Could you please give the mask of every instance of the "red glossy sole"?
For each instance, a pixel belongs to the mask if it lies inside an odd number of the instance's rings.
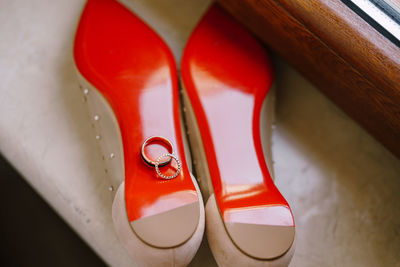
[[[294,239],[294,220],[289,205],[276,187],[266,165],[260,138],[260,113],[263,102],[268,93],[273,81],[273,72],[270,60],[266,52],[254,38],[241,26],[230,17],[217,5],[213,5],[195,29],[185,49],[181,66],[182,78],[199,126],[216,201],[229,235],[242,251],[252,256],[263,259],[278,257],[289,249]],[[260,225],[269,226],[267,230],[278,229],[276,236],[285,235],[284,240],[270,240],[283,243],[274,253],[252,253],[234,232],[238,225]]]
[[[166,45],[153,31],[131,12],[114,0],[89,0],[85,7],[77,30],[74,48],[74,57],[77,68],[84,78],[98,90],[109,103],[117,119],[122,137],[125,169],[125,198],[127,215],[130,222],[136,222],[198,201],[198,195],[191,179],[185,158],[180,126],[179,102],[177,76],[175,61],[170,51]],[[159,178],[152,167],[145,165],[140,155],[141,147],[146,138],[152,136],[161,136],[166,138],[174,145],[175,155],[182,161],[182,169],[177,178],[168,181]],[[148,155],[154,159],[159,155],[167,152],[162,144],[154,144],[146,148]],[[176,171],[177,165],[173,163],[161,169],[165,175],[171,175]],[[197,223],[192,230],[196,229]]]

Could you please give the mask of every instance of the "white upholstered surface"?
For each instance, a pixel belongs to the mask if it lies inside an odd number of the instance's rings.
[[[118,241],[113,228],[111,217],[111,206],[112,196],[108,189],[107,180],[103,179],[103,168],[89,121],[88,112],[82,101],[73,67],[72,50],[75,29],[84,4],[83,0],[56,1],[44,0],[29,1],[17,0],[2,0],[0,6],[0,151],[23,175],[26,179],[102,258],[109,264],[115,266],[133,266],[131,261]],[[291,266],[395,266],[400,264],[400,162],[290,67],[278,59],[277,74],[278,79],[277,127],[273,136],[276,182],[294,210],[297,225],[297,248]],[[124,1],[158,31],[170,45],[178,61],[187,38],[196,22],[209,4],[209,0],[126,0]],[[203,247],[193,263],[194,267],[212,265],[212,259],[207,247]]]

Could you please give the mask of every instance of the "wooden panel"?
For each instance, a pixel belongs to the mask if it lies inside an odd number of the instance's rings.
[[[267,44],[296,68],[350,115],[355,119],[394,153],[400,157],[400,55],[399,50],[338,0],[325,1],[271,0],[219,0],[220,4],[257,35]]]
[[[279,0],[282,6],[300,22],[350,64],[357,68],[365,77],[374,83],[377,87],[388,91],[388,94],[393,95],[399,103],[400,101],[400,49],[389,40],[378,32],[342,2],[338,0],[301,1],[297,0]]]

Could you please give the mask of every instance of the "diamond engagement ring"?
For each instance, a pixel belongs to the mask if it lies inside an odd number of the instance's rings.
[[[181,170],[182,166],[180,161],[175,155],[168,153],[162,155],[156,160],[155,169],[157,173],[161,178],[169,180],[177,177],[179,174]],[[168,157],[170,161],[171,160],[174,159],[176,162],[178,166],[178,167],[176,171],[173,175],[168,176],[161,173],[159,169],[159,163],[162,158],[166,158],[164,157]]]

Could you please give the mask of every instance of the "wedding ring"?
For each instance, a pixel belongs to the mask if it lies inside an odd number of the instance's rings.
[[[167,145],[169,154],[173,154],[174,152],[172,143],[166,138],[159,136],[151,136],[144,141],[141,148],[141,155],[143,160],[149,165],[154,167],[156,166],[156,162],[151,160],[145,153],[145,147],[150,144],[157,141],[161,142]],[[168,157],[166,160],[163,161],[159,160],[157,165],[160,166],[164,166],[170,163],[172,159],[172,157]]]

